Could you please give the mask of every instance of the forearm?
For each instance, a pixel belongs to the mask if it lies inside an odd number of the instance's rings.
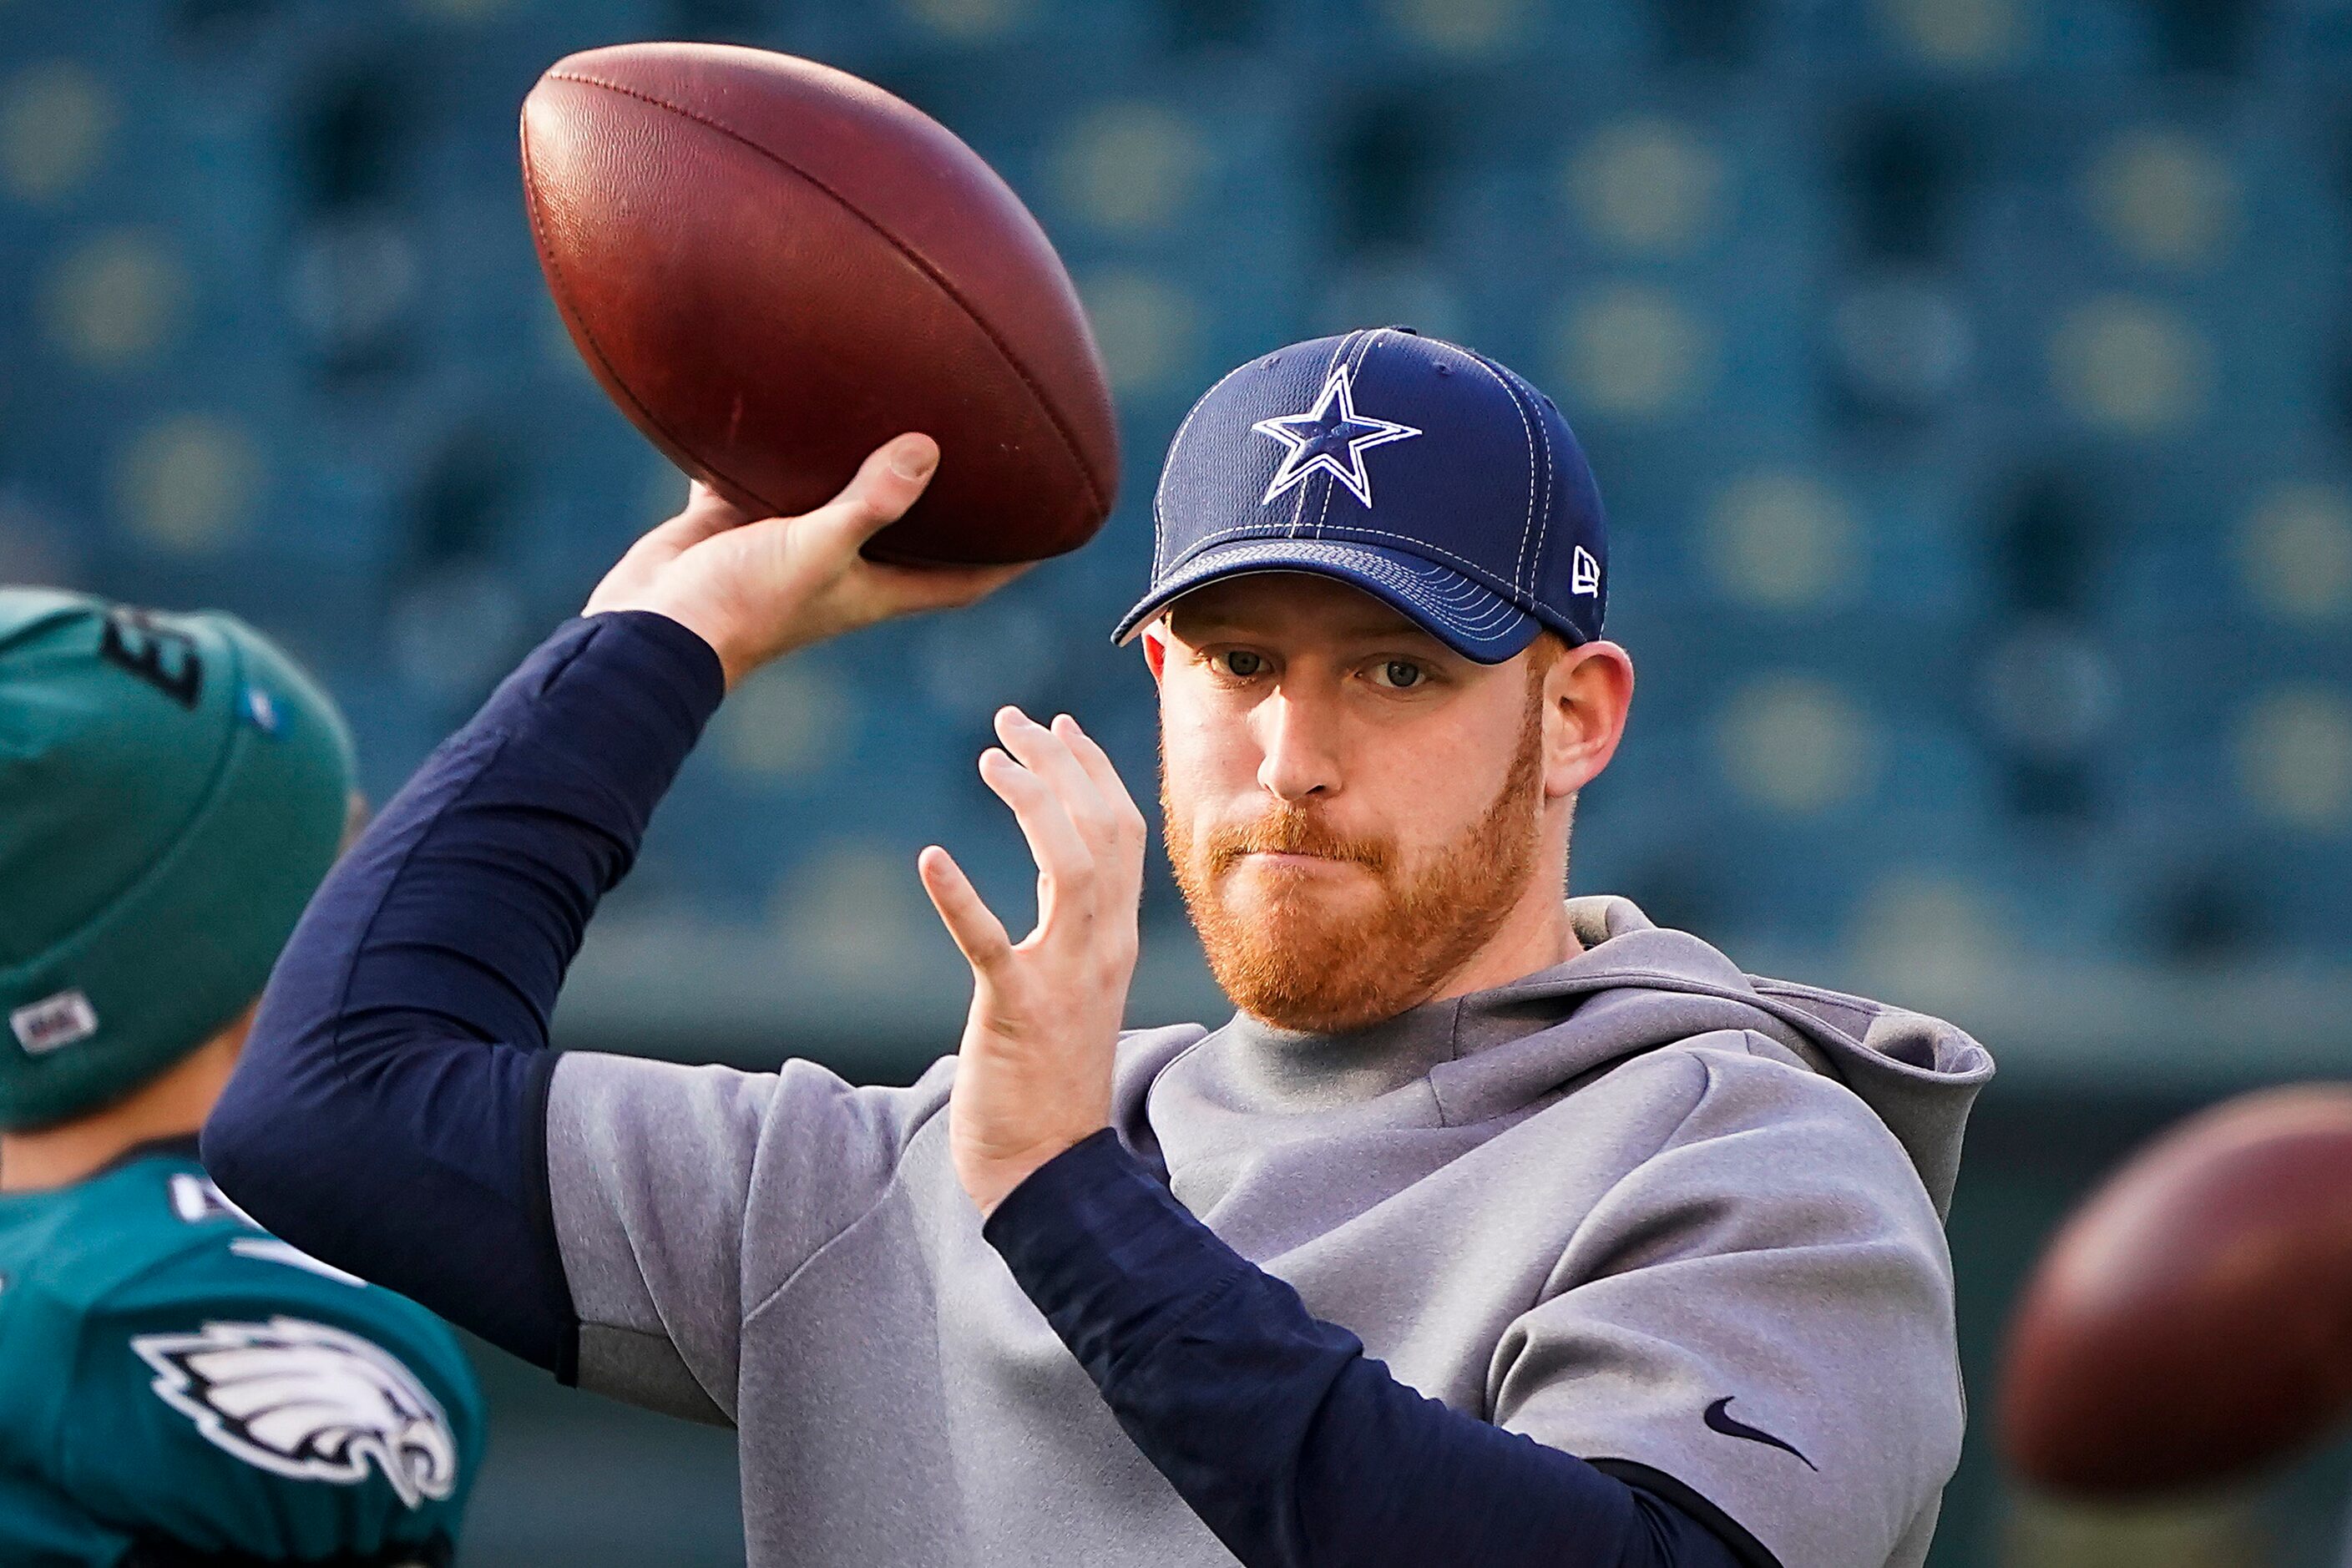
[[[560,1370],[571,1352],[572,1309],[547,1215],[543,1164],[548,1024],[562,978],[599,898],[626,872],[651,813],[724,692],[719,663],[706,644],[671,620],[637,612],[570,623],[542,645],[389,804],[320,889],[274,971],[242,1063],[205,1130],[204,1157],[226,1191],[270,1229],[318,1256],[399,1290],[526,1359]]]
[[[1572,1457],[1424,1398],[1366,1356],[1353,1334],[1311,1317],[1291,1289],[1244,1259],[1191,1216],[1107,1131],[1067,1152],[1014,1191],[989,1217],[987,1236],[1087,1371],[1125,1429],[1204,1521],[1248,1568],[1300,1568],[1470,1562],[1507,1568],[1736,1568],[1730,1550],[1685,1512]]]

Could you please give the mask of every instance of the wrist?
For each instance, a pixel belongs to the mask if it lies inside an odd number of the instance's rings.
[[[985,1223],[1002,1203],[1039,1171],[1105,1128],[1098,1127],[1039,1142],[1014,1154],[980,1158],[959,1158],[956,1163],[959,1180]]]
[[[688,608],[666,604],[634,601],[599,604],[593,600],[583,610],[583,616],[635,612],[658,616],[698,637],[718,661],[725,689],[730,691],[761,661],[733,647],[722,632]]]

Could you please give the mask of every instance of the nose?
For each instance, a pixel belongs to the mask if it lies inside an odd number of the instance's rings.
[[[1279,689],[1258,705],[1254,717],[1262,755],[1257,779],[1264,790],[1290,805],[1329,796],[1339,789],[1340,776],[1330,716],[1324,705]]]

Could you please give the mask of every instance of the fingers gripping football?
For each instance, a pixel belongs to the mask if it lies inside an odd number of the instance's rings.
[[[686,509],[637,541],[587,602],[584,615],[638,608],[667,615],[697,633],[717,651],[730,686],[749,670],[792,649],[891,617],[970,603],[1017,575],[1022,566],[908,568],[869,561],[859,552],[866,542],[913,506],[938,467],[940,448],[927,437],[910,433],[872,452],[848,485],[831,502],[801,517],[754,519],[699,483],[692,485]]]
[[[1038,868],[1037,925],[1016,943],[945,849],[928,847],[918,863],[924,886],[974,973],[974,989],[950,1103],[950,1146],[959,1178],[984,1215],[1040,1165],[1108,1123],[1112,1061],[1138,950],[1138,910],[1147,831],[1144,820],[1102,749],[1066,714],[1045,727],[1010,707],[996,716],[1000,746],[982,753],[982,780],[1012,810]]]

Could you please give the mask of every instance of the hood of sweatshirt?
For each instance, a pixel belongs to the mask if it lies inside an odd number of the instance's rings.
[[[1534,1110],[1630,1058],[1725,1030],[1764,1037],[1791,1063],[1841,1083],[1868,1106],[1903,1146],[1940,1216],[1951,1202],[1969,1110],[1995,1068],[1989,1051],[1950,1023],[1864,998],[1748,974],[1699,937],[1654,925],[1630,900],[1600,895],[1569,900],[1567,911],[1583,951],[1566,962],[1497,988],[1423,1005],[1382,1023],[1337,1036],[1292,1033],[1244,1015],[1204,1037],[1196,1027],[1130,1037],[1128,1068],[1152,1079],[1150,1137],[1173,1165],[1245,1121],[1262,1140],[1269,1115],[1316,1123],[1386,1117],[1401,1097],[1430,1100],[1444,1124],[1466,1127]]]

